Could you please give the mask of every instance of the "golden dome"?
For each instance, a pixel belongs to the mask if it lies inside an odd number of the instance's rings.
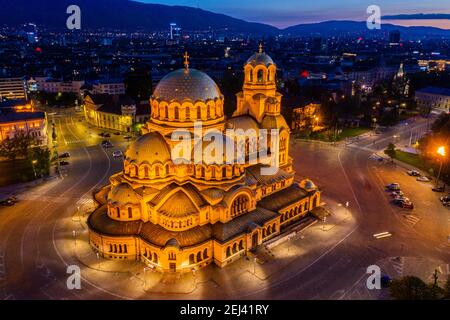
[[[144,162],[151,164],[158,162],[164,163],[171,159],[171,153],[169,148],[166,142],[162,136],[157,132],[150,132],[138,138],[128,149],[125,153],[125,158],[130,162],[134,162],[140,164]]]
[[[210,100],[221,99],[222,95],[218,86],[208,75],[198,70],[189,68],[183,68],[170,73],[163,78],[158,84],[152,96],[155,99],[169,102],[174,100],[180,102],[187,100],[194,102],[199,101],[206,101]]]
[[[112,187],[108,195],[108,202],[110,202],[121,205],[128,204],[137,204],[141,201],[140,200],[136,193],[130,185],[126,183],[122,183],[120,184]]]
[[[254,54],[247,60],[246,64],[249,64],[253,66],[254,67],[258,65],[262,65],[266,66],[266,67],[270,65],[274,65],[274,62],[271,57],[264,52],[258,52]]]
[[[171,196],[158,210],[162,215],[173,218],[179,218],[189,216],[194,214],[198,212],[197,208],[195,206],[188,196],[184,192],[180,190]]]
[[[262,128],[267,129],[289,129],[289,127],[286,122],[285,118],[281,115],[266,115],[263,119],[261,124]]]

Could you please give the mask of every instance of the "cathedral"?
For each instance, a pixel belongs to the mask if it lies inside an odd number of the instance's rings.
[[[105,259],[138,260],[155,270],[162,272],[188,272],[202,268],[212,263],[223,267],[253,251],[259,246],[283,234],[289,226],[294,225],[320,205],[320,191],[311,180],[298,181],[294,180],[293,160],[289,155],[290,129],[280,112],[282,97],[276,90],[276,65],[260,46],[259,51],[250,57],[244,67],[244,83],[242,91],[237,94],[236,109],[232,117],[227,120],[223,110],[224,98],[215,82],[206,73],[190,68],[187,53],[185,57],[184,68],[171,72],[160,81],[150,99],[151,117],[142,130],[142,136],[132,143],[124,154],[123,171],[111,176],[109,184],[96,192],[94,196],[100,206],[88,216],[90,246]],[[227,134],[229,129],[248,131],[277,130],[277,150],[270,150],[271,141],[245,141],[245,157],[266,147],[268,157],[276,157],[278,166],[273,175],[263,175],[261,169],[267,165],[267,159],[258,158],[257,163],[221,161],[185,161],[181,163],[175,161],[172,151],[178,142],[172,139],[173,132],[182,129],[196,136],[195,124],[202,123],[203,132],[213,129],[223,133],[224,139],[236,143]],[[209,142],[201,137],[197,137],[200,142],[206,148]]]

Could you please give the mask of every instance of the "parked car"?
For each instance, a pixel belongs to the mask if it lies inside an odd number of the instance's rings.
[[[111,136],[109,133],[104,133],[103,137],[108,138],[112,137]]]
[[[387,189],[391,191],[400,191],[400,185],[397,183],[392,183],[388,185],[387,184],[386,189]]]
[[[59,156],[60,159],[65,158],[69,158],[70,157],[70,153],[69,152],[65,152],[60,155]]]
[[[113,155],[114,158],[118,158],[121,157],[119,158],[123,157],[123,155],[122,151],[118,150],[116,151],[114,151],[112,155]]]
[[[3,206],[13,206],[17,201],[18,200],[14,197],[10,197],[6,199],[5,199],[1,201],[0,200],[0,205]]]
[[[411,170],[407,171],[407,174],[411,176],[418,177],[420,177],[420,173],[416,170]]]
[[[422,182],[428,182],[432,181],[427,177],[423,176],[419,177],[415,180]]]
[[[402,197],[400,198],[404,197],[404,193],[401,191],[393,191],[391,194],[392,197],[395,198]]]
[[[69,162],[65,161],[60,161],[59,165],[60,163],[60,166],[65,166],[69,165]]]
[[[122,133],[118,132],[114,132],[114,135],[120,135]]]
[[[132,136],[128,135],[124,136],[124,139],[127,140],[133,139],[132,138]]]
[[[414,204],[410,201],[403,200],[399,205],[400,207],[408,209],[414,209]]]
[[[432,191],[436,192],[441,193],[445,191],[445,187],[443,186],[439,187],[436,187],[432,188]]]
[[[440,197],[440,201],[443,202],[449,202],[450,200],[450,195],[448,195],[446,196]]]
[[[108,148],[112,148],[113,146],[113,145],[110,141],[105,140],[103,141],[102,141],[101,145],[103,146],[101,147]]]

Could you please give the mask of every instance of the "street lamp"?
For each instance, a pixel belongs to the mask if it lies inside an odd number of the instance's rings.
[[[446,155],[446,151],[444,146],[440,146],[437,150],[437,154],[441,156],[443,158],[440,161],[440,167],[436,182],[436,188],[438,187],[443,163],[444,158]]]
[[[35,168],[36,163],[37,165],[37,160],[32,160],[32,166],[35,178],[36,180],[37,178],[37,174]]]

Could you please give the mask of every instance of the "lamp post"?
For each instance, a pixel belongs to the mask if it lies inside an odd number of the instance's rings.
[[[446,155],[445,147],[444,146],[440,146],[437,150],[437,154],[441,156],[443,158],[440,161],[440,166],[438,174],[436,181],[436,189],[439,185],[439,181],[442,169],[443,162],[444,158]]]
[[[36,163],[37,165],[37,160],[32,160],[32,165],[33,171],[35,178],[36,180],[37,178],[37,174],[35,168]]]

